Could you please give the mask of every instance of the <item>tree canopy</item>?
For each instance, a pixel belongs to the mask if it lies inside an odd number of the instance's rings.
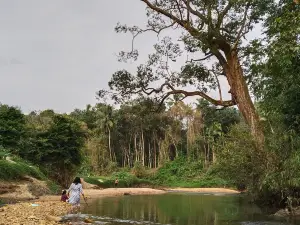
[[[228,0],[221,1],[185,0],[141,0],[145,3],[148,20],[146,28],[118,24],[115,29],[117,33],[131,33],[133,37],[132,48],[130,52],[120,51],[119,60],[137,59],[138,51],[134,46],[134,41],[139,35],[148,31],[154,32],[158,35],[163,34],[163,30],[172,29],[180,30],[182,34],[179,41],[174,41],[168,36],[162,37],[158,43],[154,45],[155,53],[149,55],[149,60],[144,64],[138,66],[136,74],[132,74],[125,70],[121,70],[114,73],[109,83],[110,91],[104,90],[99,91],[99,96],[103,97],[107,93],[116,101],[127,100],[136,95],[144,95],[151,96],[157,101],[161,103],[166,100],[169,96],[181,94],[185,98],[191,96],[199,96],[215,105],[225,107],[237,105],[245,120],[251,128],[252,133],[259,145],[263,145],[264,137],[257,112],[252,102],[246,81],[244,72],[247,68],[246,59],[249,53],[248,42],[244,41],[247,34],[260,22],[271,9],[274,4],[271,0],[260,1],[256,0],[247,1],[241,0],[234,1]],[[179,72],[172,70],[173,65],[181,58],[184,50],[192,57],[183,64]],[[219,80],[223,76],[227,81],[230,87],[231,99],[224,99],[222,93],[222,86]],[[209,91],[218,89],[220,99],[215,99],[209,95]]]

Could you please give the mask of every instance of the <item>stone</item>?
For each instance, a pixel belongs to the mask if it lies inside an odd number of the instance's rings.
[[[62,218],[60,217],[48,215],[46,215],[47,220],[57,222],[61,222],[62,220]]]
[[[94,221],[92,219],[86,218],[84,220],[85,223],[93,223]]]

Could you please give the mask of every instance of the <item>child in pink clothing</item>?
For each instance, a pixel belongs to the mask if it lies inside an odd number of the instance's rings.
[[[67,191],[65,190],[63,190],[62,193],[61,197],[61,201],[66,202],[69,198],[67,195]]]

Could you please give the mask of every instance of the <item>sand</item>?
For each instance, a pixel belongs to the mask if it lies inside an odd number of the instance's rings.
[[[99,198],[105,196],[118,196],[126,194],[131,195],[144,195],[163,194],[167,191],[148,188],[108,188],[106,189],[86,189],[85,188],[84,193],[88,200]],[[40,196],[39,201],[59,201],[59,200],[58,196],[48,195],[44,196]]]
[[[168,188],[161,190],[149,188],[109,188],[105,189],[86,189],[85,188],[84,193],[88,200],[90,200],[106,196],[118,196],[126,194],[129,195],[145,195],[164,194],[170,191],[195,192],[193,193],[229,193],[227,194],[234,193],[241,193],[235,190],[223,188]],[[58,196],[48,195],[44,196],[40,196],[39,201],[59,201],[59,200]]]

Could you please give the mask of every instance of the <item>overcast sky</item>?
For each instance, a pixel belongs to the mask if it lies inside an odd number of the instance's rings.
[[[117,34],[113,30],[117,22],[125,23],[131,25],[135,24],[142,25],[146,23],[145,8],[144,4],[137,0],[16,0],[0,0],[0,28],[1,32],[0,39],[0,103],[20,106],[25,113],[34,110],[53,109],[58,112],[70,112],[75,108],[84,108],[86,104],[93,104],[97,102],[95,95],[96,91],[107,87],[107,83],[111,76],[116,70],[126,68],[133,70],[136,65],[120,63],[116,60],[115,54],[121,50],[130,49],[131,36],[127,35]],[[137,46],[144,56],[151,51],[152,45],[156,40],[155,35],[146,35],[138,39]]]

